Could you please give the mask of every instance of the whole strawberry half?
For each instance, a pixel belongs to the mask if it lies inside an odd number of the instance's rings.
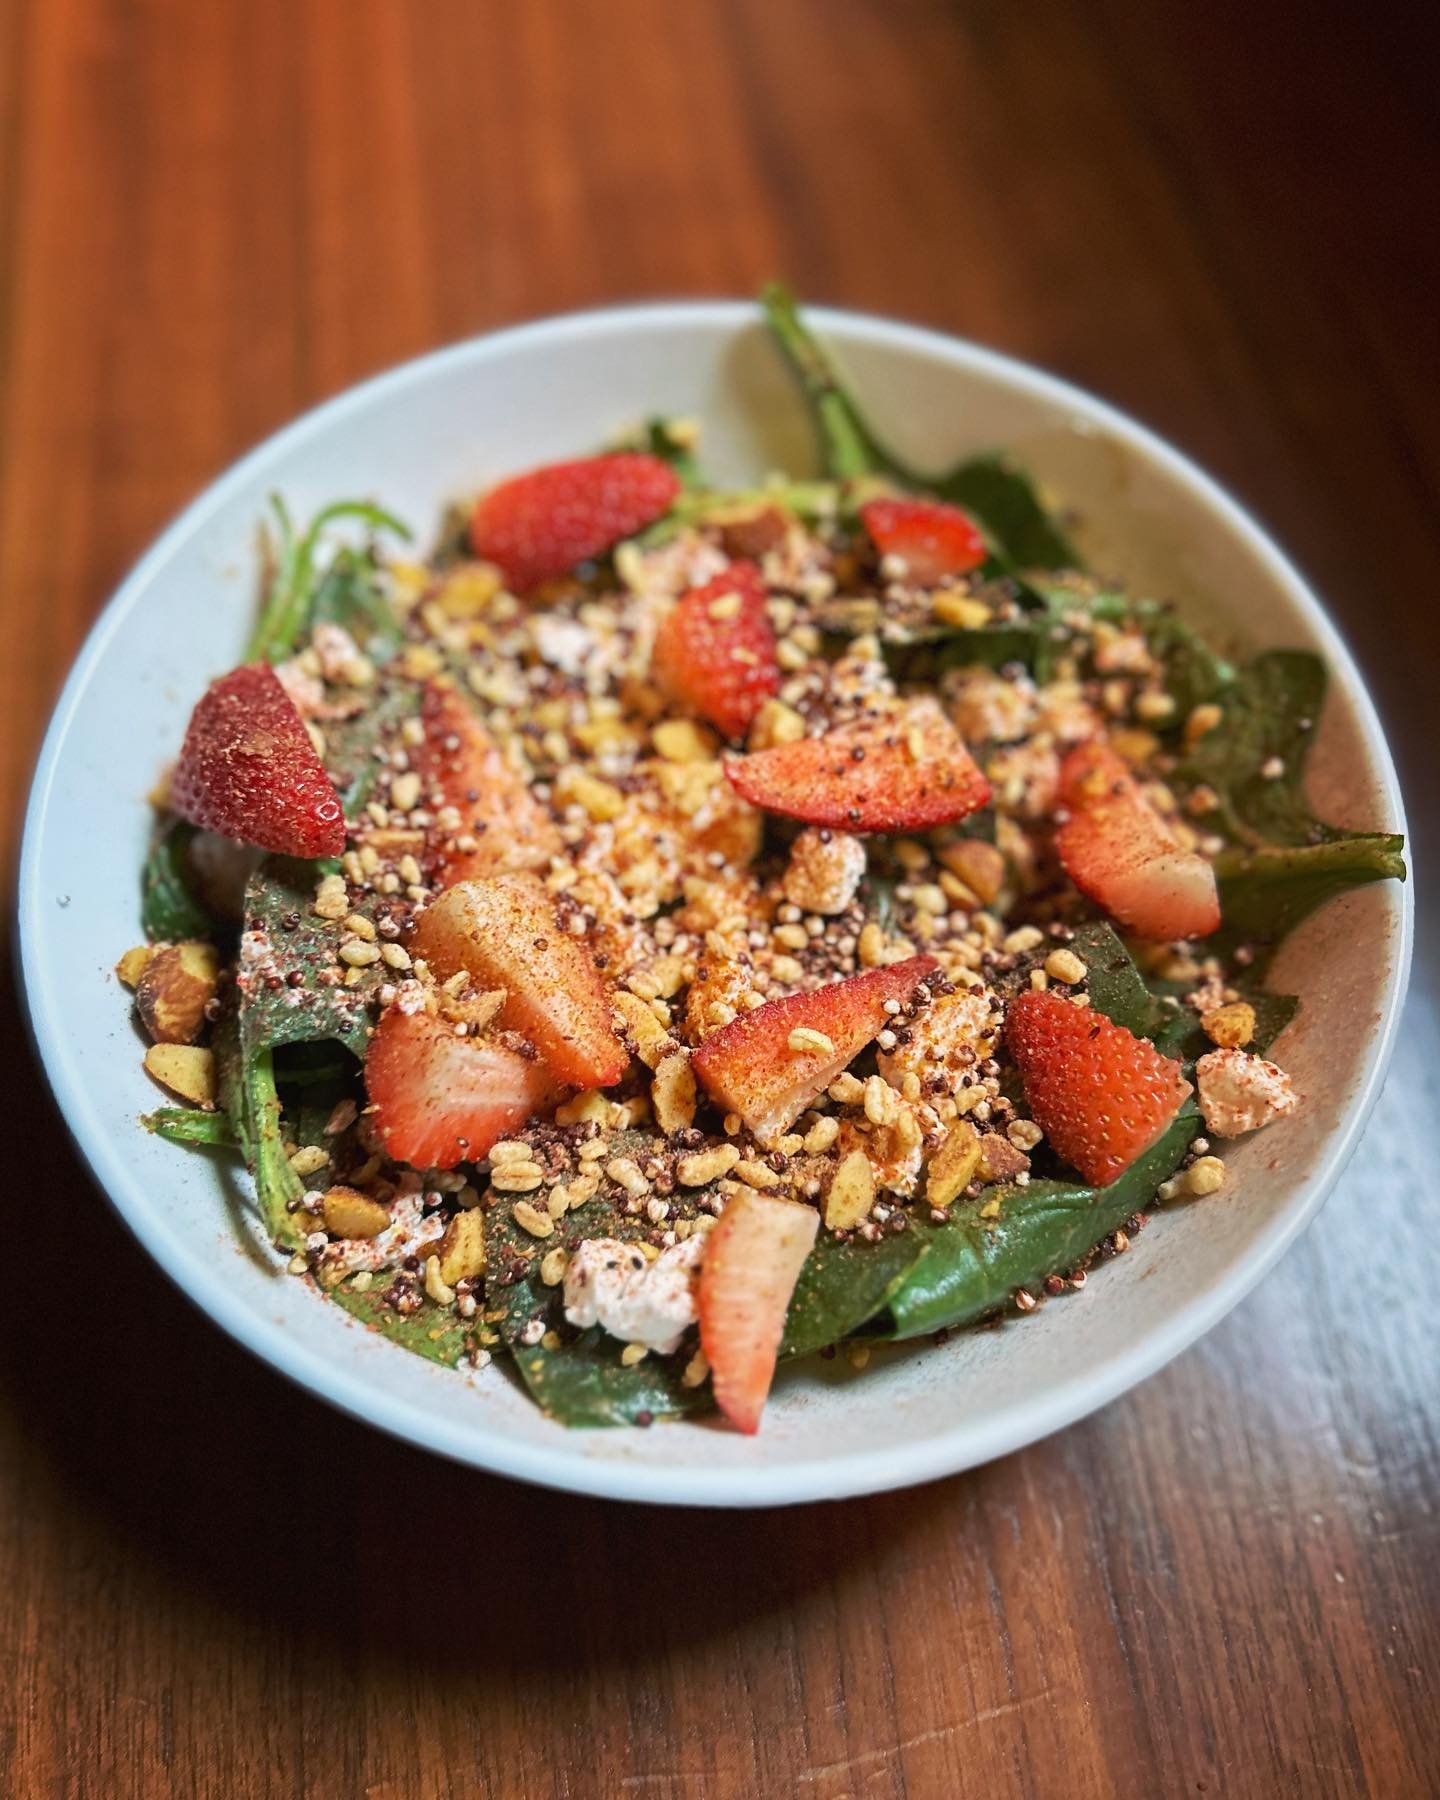
[[[244,666],[215,681],[194,709],[169,789],[172,810],[190,823],[265,850],[302,858],[334,857],[345,850],[346,832],[342,806],[295,706],[268,663]]]
[[[764,700],[778,691],[780,675],[774,635],[766,609],[764,584],[757,566],[741,560],[702,586],[686,592],[660,625],[653,650],[653,668],[658,681],[679,703],[731,738],[742,738]]]
[[[368,1044],[365,1066],[366,1088],[375,1111],[372,1122],[389,1156],[418,1168],[447,1168],[483,1157],[492,1145],[558,1097],[555,1083],[539,1059],[492,1039],[457,1036],[453,1026],[426,1012],[407,1013],[394,1005],[383,1014]]]
[[[707,1238],[699,1285],[700,1344],[711,1369],[714,1396],[721,1411],[739,1430],[752,1434],[757,1430],[774,1375],[789,1302],[802,1267],[814,1243],[820,1215],[809,1206],[747,1190],[733,1196]]]
[[[586,946],[565,930],[558,919],[553,898],[535,877],[517,874],[454,884],[422,914],[411,945],[442,981],[464,969],[484,988],[507,990],[496,1023],[532,1041],[546,1067],[557,1081],[580,1087],[603,1087],[618,1081],[629,1065],[628,1053],[614,1030],[604,985]]]
[[[908,579],[924,587],[973,570],[985,561],[989,551],[979,526],[963,510],[942,502],[899,499],[875,499],[860,507],[860,516],[867,532],[881,556],[892,555],[904,560]]]
[[[735,790],[754,806],[814,825],[858,833],[927,830],[963,818],[990,800],[991,787],[951,724],[933,703],[921,701],[888,715],[838,727],[822,736],[779,745],[725,762],[725,772]]]
[[[1093,1009],[1079,1006],[1052,991],[1025,991],[1009,1004],[1005,1021],[1005,1039],[1022,1081],[1029,1110],[1059,1156],[1094,1186],[1111,1183],[1162,1135],[1191,1091],[1180,1063],[1163,1057],[1153,1046]]]
[[[478,499],[471,519],[470,542],[476,555],[498,565],[516,590],[522,593],[546,579],[565,574],[663,516],[679,492],[680,483],[671,467],[657,457],[636,452],[619,452],[547,466],[499,484]]]
[[[542,867],[563,848],[556,824],[508,760],[466,699],[449,681],[431,680],[423,692],[421,710],[424,739],[411,753],[411,767],[421,775],[427,802],[435,796],[462,815],[458,830],[435,832],[432,847],[435,879],[440,886],[510,870]]]
[[[692,1054],[692,1068],[698,1082],[721,1109],[738,1114],[762,1144],[771,1145],[887,1024],[886,1001],[910,1002],[924,978],[938,967],[933,957],[921,955],[811,991],[774,1000],[741,1015],[709,1036]]]
[[[1220,926],[1220,911],[1214,869],[1205,857],[1181,847],[1157,811],[1148,803],[1124,762],[1104,745],[1085,744],[1070,752],[1060,768],[1059,794],[1070,815],[1055,833],[1056,853],[1075,886],[1121,924],[1142,937],[1161,941],[1208,936]]]

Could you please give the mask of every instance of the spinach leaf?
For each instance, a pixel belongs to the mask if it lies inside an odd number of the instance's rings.
[[[383,664],[398,650],[401,640],[400,622],[380,582],[373,554],[344,547],[337,552],[315,588],[307,624],[312,628],[321,622],[341,626],[353,636],[372,660]]]
[[[391,1302],[396,1278],[381,1273],[370,1287],[358,1292],[348,1279],[322,1291],[359,1322],[405,1349],[447,1368],[454,1368],[472,1346],[472,1330],[452,1312],[438,1310],[428,1301],[415,1312],[399,1312]]]
[[[745,510],[771,504],[807,522],[820,522],[837,518],[848,519],[854,515],[854,496],[831,480],[786,482],[753,489],[719,490],[700,487],[683,491],[662,518],[635,535],[633,541],[645,549],[653,548],[672,540],[681,530]]]
[[[272,496],[278,539],[274,573],[244,660],[279,662],[291,655],[311,624],[317,592],[316,555],[325,527],[340,519],[358,519],[374,530],[388,530],[407,542],[412,536],[407,526],[380,507],[361,501],[337,501],[320,510],[303,533],[297,533],[284,501],[278,495]]]
[[[142,1118],[142,1124],[157,1135],[172,1143],[211,1146],[235,1146],[236,1138],[230,1119],[223,1110],[208,1111],[178,1107],[162,1107]]]
[[[893,929],[897,900],[896,890],[901,878],[898,871],[878,870],[872,863],[863,880],[862,893],[866,914],[887,934]]]
[[[228,1118],[255,1184],[258,1210],[268,1236],[279,1249],[296,1250],[303,1246],[303,1232],[291,1208],[303,1195],[303,1184],[290,1167],[283,1145],[280,1104],[274,1076],[273,1057],[267,1046],[246,1053],[242,1045],[240,1009],[232,1006],[222,1018],[214,1038],[221,1109]]]
[[[174,941],[208,937],[214,933],[216,922],[196,898],[191,887],[188,866],[188,850],[196,834],[194,826],[174,818],[160,827],[142,870],[141,918],[146,937],[151,941]]]
[[[692,1350],[687,1345],[671,1356],[652,1355],[629,1367],[620,1361],[623,1345],[596,1326],[577,1335],[564,1319],[561,1289],[547,1287],[539,1278],[537,1265],[552,1242],[533,1239],[513,1219],[513,1200],[506,1195],[486,1216],[488,1317],[497,1323],[531,1397],[551,1416],[566,1426],[597,1427],[639,1423],[711,1409],[713,1401],[709,1387],[686,1388],[680,1380]],[[566,1219],[575,1222],[584,1238],[614,1237],[626,1242],[643,1235],[642,1227],[599,1195]],[[557,1349],[522,1341],[535,1319],[561,1334]]]
[[[1192,1065],[1216,1047],[1202,1028],[1196,1014],[1183,1006],[1168,1008],[1166,1022],[1152,1035],[1157,1048],[1164,1054]],[[1300,1002],[1296,996],[1275,994],[1256,987],[1238,989],[1255,1010],[1256,1022],[1253,1037],[1245,1048],[1261,1055],[1298,1013]],[[1178,994],[1180,984],[1166,984],[1168,991],[1172,986]]]
[[[1143,631],[1151,651],[1163,667],[1163,688],[1175,702],[1177,719],[1184,720],[1197,705],[1219,699],[1235,678],[1235,668],[1215,651],[1197,631],[1178,616],[1171,605],[1151,600],[1138,600],[1129,607],[1129,616]]]
[[[989,1186],[976,1198],[957,1205],[945,1225],[928,1229],[929,1249],[879,1316],[879,1334],[899,1340],[971,1324],[1007,1305],[1018,1288],[1032,1289],[1048,1276],[1073,1271],[1105,1237],[1150,1203],[1159,1184],[1176,1171],[1199,1128],[1199,1115],[1191,1108],[1182,1112],[1152,1148],[1112,1183],[1100,1189],[1060,1180],[1033,1180],[1026,1186]],[[998,1214],[987,1218],[987,1209],[998,1204]]]
[[[1138,1037],[1151,1037],[1169,1020],[1169,1011],[1150,989],[1120,939],[1108,924],[1097,920],[1077,928],[1069,946],[1087,966],[1088,974],[1085,985],[1093,1008]]]
[[[325,727],[326,767],[348,816],[354,817],[370,797],[380,769],[379,747],[404,720],[419,713],[421,695],[417,684],[407,681],[382,680],[381,686],[364,711],[351,718],[331,722]]]
[[[1248,844],[1314,844],[1339,836],[1318,822],[1309,811],[1303,792],[1304,767],[1323,706],[1327,681],[1323,661],[1311,651],[1272,650],[1255,657],[1239,674],[1225,695],[1222,722],[1189,748],[1177,772],[1181,780],[1210,787],[1220,801],[1219,823],[1239,841]]]
[[[1043,623],[1026,620],[968,628],[953,628],[913,633],[901,638],[882,639],[882,656],[891,675],[898,682],[932,686],[952,670],[979,664],[996,670],[1014,662],[1033,670],[1042,659],[1046,628]]]
[[[790,1301],[780,1352],[781,1357],[795,1357],[832,1345],[851,1335],[876,1314],[915,1268],[928,1249],[928,1239],[913,1228],[896,1235],[885,1235],[873,1244],[855,1237],[843,1242],[822,1229],[803,1267]]]
[[[1180,782],[1207,786],[1217,798],[1216,825],[1234,841],[1215,861],[1226,937],[1253,936],[1276,942],[1323,902],[1367,881],[1406,877],[1399,835],[1352,833],[1324,824],[1310,810],[1304,791],[1305,766],[1324,701],[1328,676],[1321,658],[1305,650],[1271,650],[1252,659],[1223,694],[1223,721],[1191,747],[1177,772]]]
[[[828,473],[837,481],[849,481],[871,474],[886,474],[904,480],[900,467],[874,435],[854,401],[840,383],[827,356],[802,321],[794,296],[779,282],[771,282],[761,291],[760,302],[770,329],[800,383],[820,430],[824,460]]]
[[[287,1044],[335,1040],[363,1060],[377,991],[388,972],[381,963],[364,970],[357,985],[320,983],[318,975],[339,973],[335,957],[340,927],[312,911],[317,878],[315,863],[282,857],[269,857],[252,874],[245,893],[245,925],[237,981],[241,994],[241,1041],[246,1057]]]
[[[1397,834],[1333,834],[1324,842],[1307,846],[1281,846],[1226,850],[1215,861],[1225,933],[1228,937],[1259,938],[1276,943],[1323,903],[1356,887],[1383,879],[1405,880],[1407,871],[1403,855],[1404,838]]]
[[[686,489],[703,489],[705,485],[695,453],[694,439],[691,432],[678,431],[676,421],[663,417],[654,417],[646,422],[639,447],[669,464]]]
[[[850,483],[866,476],[886,476],[906,488],[933,494],[966,508],[984,527],[992,543],[996,570],[1011,574],[1022,568],[1078,568],[1082,565],[1075,547],[1047,514],[1028,478],[999,456],[983,455],[967,459],[947,473],[928,477],[902,461],[879,440],[855,400],[840,381],[825,351],[805,326],[793,295],[781,284],[772,282],[763,289],[759,301],[776,341],[797,376],[819,428],[826,469],[834,479]]]
[[[1031,479],[1001,455],[981,455],[960,464],[949,473],[933,480],[912,476],[908,484],[928,489],[971,513],[983,523],[1009,562],[1019,568],[1047,570],[1082,567],[1079,553],[1042,504]]]

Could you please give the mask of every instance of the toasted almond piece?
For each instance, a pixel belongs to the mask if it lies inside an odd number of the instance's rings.
[[[972,629],[987,625],[991,619],[990,609],[981,602],[949,589],[942,589],[932,598],[932,612],[935,618],[946,624]]]
[[[343,1238],[368,1239],[376,1237],[388,1227],[390,1219],[387,1209],[373,1198],[345,1185],[334,1185],[322,1195],[321,1210],[325,1226],[332,1236]]]
[[[1256,1027],[1256,1015],[1253,1006],[1247,1002],[1239,1001],[1220,1006],[1205,1013],[1200,1021],[1206,1034],[1218,1047],[1236,1049],[1241,1048],[1253,1039]]]
[[[693,721],[684,719],[666,719],[652,728],[652,740],[657,753],[668,762],[683,763],[709,762],[716,756],[717,739],[707,728]]]
[[[474,1279],[483,1274],[486,1264],[486,1253],[483,1212],[479,1207],[456,1213],[447,1227],[438,1247],[439,1273],[443,1282],[452,1287],[462,1279]]]
[[[627,990],[620,990],[612,995],[612,1004],[621,1021],[621,1033],[631,1050],[645,1066],[654,1070],[665,1057],[677,1049],[676,1042],[659,1022],[647,999]]]
[[[951,1129],[930,1163],[927,1176],[926,1199],[931,1207],[942,1210],[948,1208],[974,1177],[980,1163],[981,1153],[979,1134],[968,1120],[960,1119]]]
[[[451,993],[441,990],[438,1005],[441,1016],[451,1022],[468,1026],[475,1032],[483,1031],[491,1022],[503,1006],[508,995],[508,990],[501,988],[477,993]]]
[[[979,1177],[987,1183],[1009,1180],[1029,1168],[1029,1158],[1004,1136],[997,1132],[987,1132],[980,1137]]]
[[[115,974],[122,983],[133,990],[137,987],[147,965],[155,952],[155,947],[150,945],[141,945],[128,950],[118,961],[115,968]]]
[[[656,1066],[651,1092],[651,1098],[657,1124],[668,1135],[691,1127],[695,1116],[697,1093],[695,1080],[688,1055],[682,1051],[677,1050],[662,1058]]]
[[[993,845],[978,839],[962,839],[939,848],[936,854],[943,865],[969,887],[984,905],[991,905],[999,892],[1005,876],[1005,860],[1000,851]]]
[[[793,708],[771,697],[763,702],[752,723],[747,743],[747,749],[754,751],[801,740],[807,734],[804,716]]]
[[[856,1150],[849,1153],[837,1167],[824,1202],[823,1215],[825,1226],[832,1231],[853,1229],[867,1217],[873,1204],[875,1195],[874,1174],[869,1160],[863,1151]]]
[[[143,1066],[153,1078],[179,1098],[195,1106],[207,1109],[214,1107],[216,1093],[215,1057],[209,1049],[182,1044],[155,1043],[146,1051]]]
[[[618,788],[587,773],[573,765],[569,765],[562,772],[555,786],[556,797],[567,803],[578,804],[593,821],[604,822],[617,818],[625,809],[626,803],[624,795]]]
[[[206,1006],[218,991],[220,966],[217,952],[210,944],[200,941],[189,941],[158,948],[146,961],[136,988],[136,1004],[147,1030],[158,1044],[191,1044],[204,1027]]]

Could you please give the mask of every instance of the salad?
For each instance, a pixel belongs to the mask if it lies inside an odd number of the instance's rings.
[[[658,419],[608,451],[514,476],[447,514],[429,560],[413,558],[406,525],[372,503],[338,502],[300,530],[277,499],[258,622],[241,665],[210,685],[154,798],[158,821],[141,883],[144,940],[118,963],[150,1042],[144,1066],[168,1097],[144,1122],[168,1140],[245,1160],[260,1226],[290,1272],[405,1349],[464,1370],[505,1359],[542,1409],[568,1426],[636,1425],[717,1408],[740,1431],[756,1431],[779,1359],[840,1350],[859,1369],[882,1343],[936,1337],[1063,1297],[1141,1229],[1148,1211],[1221,1191],[1228,1142],[1290,1116],[1304,1101],[1269,1048],[1302,1003],[1265,980],[1276,945],[1312,909],[1356,884],[1405,875],[1399,838],[1334,830],[1309,812],[1302,778],[1327,679],[1313,653],[1278,649],[1235,665],[1167,605],[1090,571],[1035,486],[1002,456],[980,456],[937,478],[914,472],[881,443],[783,289],[762,305],[819,426],[826,476],[720,492],[706,481],[697,428]]]

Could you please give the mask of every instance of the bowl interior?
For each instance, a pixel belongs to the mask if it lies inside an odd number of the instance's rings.
[[[569,1433],[545,1420],[500,1368],[454,1377],[378,1341],[279,1269],[247,1221],[242,1198],[221,1164],[152,1139],[135,1122],[155,1101],[113,962],[138,935],[137,874],[150,822],[145,796],[205,682],[239,657],[254,602],[256,528],[270,491],[282,491],[298,515],[342,494],[378,497],[428,536],[446,497],[535,462],[581,453],[653,411],[703,418],[707,464],[722,480],[810,466],[814,449],[796,394],[748,305],[640,307],[553,321],[465,344],[377,379],[301,420],[237,466],[180,518],[128,579],[89,641],[58,709],[36,782],[22,868],[22,949],[36,1035],[63,1108],[102,1185],[159,1262],[229,1331],[284,1371],[368,1421],[463,1460],[579,1490],[694,1503],[757,1504],[862,1491],[942,1474],[1013,1448],[1093,1408],[1161,1364],[1233,1304],[1314,1211],[1350,1148],[1378,1082],[1405,975],[1407,898],[1393,888],[1367,890],[1331,906],[1290,942],[1277,975],[1305,1004],[1279,1051],[1307,1100],[1301,1115],[1229,1154],[1233,1178],[1221,1196],[1161,1217],[1083,1292],[1014,1325],[877,1357],[862,1378],[818,1360],[782,1373],[758,1440],[702,1423],[606,1433]],[[936,467],[969,450],[1008,447],[1079,513],[1092,562],[1189,607],[1235,646],[1313,645],[1329,658],[1334,682],[1314,768],[1317,802],[1336,822],[1399,829],[1400,801],[1380,732],[1349,658],[1292,568],[1213,484],[1138,427],[1077,391],[972,346],[880,321],[823,313],[816,320],[900,449]]]

